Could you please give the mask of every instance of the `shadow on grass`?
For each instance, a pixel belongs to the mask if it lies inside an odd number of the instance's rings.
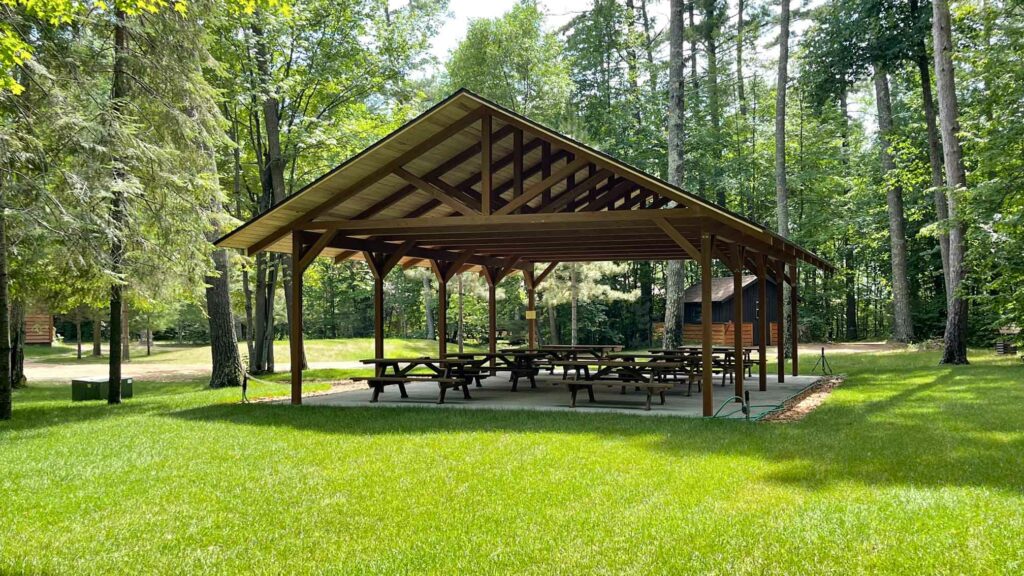
[[[191,421],[217,421],[240,425],[265,427],[361,437],[472,433],[598,435],[628,438],[650,447],[656,453],[678,459],[683,466],[688,458],[712,455],[753,458],[766,463],[760,477],[768,481],[815,490],[849,481],[882,487],[896,485],[986,487],[1018,493],[1024,492],[1024,411],[1023,370],[1006,370],[984,365],[952,368],[929,366],[927,371],[878,370],[853,379],[812,415],[800,423],[752,425],[740,421],[670,418],[643,418],[614,414],[371,407],[362,408],[319,406],[296,408],[285,405],[207,406],[172,412],[167,415]],[[396,450],[403,440],[396,438]]]

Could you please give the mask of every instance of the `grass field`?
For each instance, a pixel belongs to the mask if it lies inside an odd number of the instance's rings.
[[[345,362],[374,357],[373,338],[348,338],[344,339],[307,339],[305,343],[307,362]],[[206,345],[185,345],[163,342],[156,342],[149,357],[145,353],[145,347],[132,345],[131,363],[160,363],[184,365],[210,364],[210,347]],[[55,343],[52,347],[32,346],[26,348],[26,357],[55,364],[108,363],[106,343],[103,347],[103,356],[97,357],[91,356],[92,345],[83,345],[83,359],[77,359],[75,343]],[[388,338],[385,343],[388,356],[419,356],[437,354],[437,340]],[[287,369],[290,359],[289,345],[287,339],[274,342],[275,361],[280,369]],[[245,343],[239,343],[240,354],[247,354]],[[480,350],[480,347],[468,346],[468,350]],[[450,350],[455,350],[457,345],[449,344]]]
[[[67,387],[37,385],[15,393],[15,420],[0,426],[0,574],[217,573],[647,574],[652,573],[789,574],[1020,574],[1024,566],[1024,364],[975,351],[971,367],[939,368],[935,352],[832,356],[834,367],[850,376],[822,407],[800,423],[782,424],[605,415],[398,408],[343,408],[237,404],[238,390],[209,391],[200,382],[136,383],[136,397],[117,407],[69,403]],[[286,393],[284,386],[261,385],[255,394]]]

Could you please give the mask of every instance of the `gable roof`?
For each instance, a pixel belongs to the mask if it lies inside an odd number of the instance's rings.
[[[739,244],[779,261],[803,260],[818,267],[832,268],[827,262],[764,227],[463,89],[458,91],[286,199],[217,240],[216,246],[255,251],[292,252],[292,234],[302,234],[301,242],[311,244],[325,234],[322,254],[337,258],[361,257],[364,251],[396,252],[403,242],[410,241],[401,260],[406,265],[421,263],[426,257],[452,260],[471,249],[468,266],[512,261],[531,262],[689,258],[692,252],[680,248],[679,237],[699,247],[701,231],[714,230],[720,255]],[[489,126],[491,171],[482,171],[484,125]],[[440,229],[439,222],[469,233],[462,244],[454,231]],[[492,194],[484,199],[487,173]],[[482,202],[491,202],[491,211],[481,213]]]
[[[732,277],[716,277],[711,279],[711,284],[712,302],[725,302],[732,299],[734,292],[734,281]],[[697,283],[687,288],[684,292],[684,303],[702,303],[701,283]],[[756,282],[757,275],[744,275],[742,278],[742,286],[744,290],[750,285]],[[765,280],[770,284],[774,285],[774,279],[769,277]]]

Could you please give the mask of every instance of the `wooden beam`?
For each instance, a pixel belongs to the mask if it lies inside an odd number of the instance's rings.
[[[298,270],[303,273],[311,263],[334,238],[338,235],[339,231],[336,229],[329,230],[322,234],[310,247],[305,249],[301,254],[297,255],[293,254],[293,259],[299,256]]]
[[[401,247],[398,244],[376,240],[355,238],[339,235],[330,242],[329,247],[346,250],[353,250],[361,252],[366,252],[392,254]],[[463,251],[454,252],[445,250],[430,249],[422,248],[418,245],[410,247],[405,255],[412,258],[435,259],[446,261],[453,261],[458,259]],[[478,265],[498,265],[503,261],[499,259],[471,254],[467,263]],[[307,237],[303,233],[301,237]]]
[[[472,251],[467,250],[460,254],[458,258],[446,266],[445,275],[445,282],[450,281],[452,277],[460,271],[463,265],[465,265],[473,255]]]
[[[344,233],[356,233],[368,235],[385,234],[419,234],[429,230],[469,230],[476,227],[491,231],[496,226],[504,227],[516,224],[531,226],[573,227],[574,225],[590,223],[599,227],[618,222],[649,222],[658,218],[671,219],[691,219],[695,214],[685,207],[660,210],[556,213],[550,214],[504,214],[443,217],[358,220],[330,220],[313,222],[303,225],[301,229],[318,231],[337,227]]]
[[[559,262],[551,262],[540,274],[535,277],[534,282],[535,287],[540,285],[553,271],[557,266]]]
[[[556,212],[568,205],[568,203],[584,192],[588,192],[594,188],[601,181],[614,176],[610,171],[602,169],[590,176],[582,182],[564,192],[554,199],[547,202],[538,207],[537,212]]]
[[[586,166],[587,162],[582,159],[576,159],[555,171],[552,175],[538,183],[535,184],[518,196],[516,196],[507,204],[495,212],[496,215],[507,215],[511,214],[516,210],[522,207],[546,190],[550,188]]]
[[[295,233],[292,237],[292,296],[290,304],[291,308],[291,321],[289,327],[291,405],[301,405],[303,381],[302,371],[303,349],[302,335],[303,315],[303,269],[300,263],[300,259],[294,256],[302,252],[303,245],[301,236]]]
[[[702,336],[702,416],[709,417],[713,415],[713,382],[712,367],[713,363],[712,332],[712,262],[711,254],[714,238],[709,232],[703,232],[701,238],[701,256],[699,260],[701,264],[701,291],[702,295],[701,310]]]
[[[513,187],[512,196],[514,198],[523,194],[523,158],[524,154],[523,147],[523,130],[516,130],[513,135],[513,172],[512,177]]]
[[[777,353],[778,383],[785,383],[785,367],[786,363],[785,354],[785,328],[784,316],[785,312],[784,297],[784,263],[776,267],[776,291],[777,323],[779,328],[777,342]]]
[[[386,276],[415,245],[417,241],[411,240],[407,240],[400,245],[395,252],[388,255],[381,267],[384,276]]]
[[[624,197],[625,194],[638,187],[636,183],[630,180],[624,179],[620,179],[616,183],[605,190],[602,194],[578,210],[582,211],[593,212],[608,209],[616,202]]]
[[[441,202],[460,213],[467,215],[478,215],[480,212],[468,206],[462,201],[452,195],[446,190],[413,174],[402,167],[394,169],[394,173],[419,189],[431,195],[437,200]]]
[[[291,231],[321,216],[336,206],[360,193],[400,167],[413,160],[452,136],[462,131],[478,119],[484,108],[478,107],[458,120],[439,130],[418,144],[378,168],[349,187],[335,194],[278,229],[248,247],[247,254],[251,255],[261,251],[281,238]]]
[[[734,395],[741,399],[743,399],[745,370],[745,359],[743,343],[744,312],[743,283],[743,269],[740,265],[733,268],[734,292],[733,301],[734,329]],[[735,262],[742,262],[742,247],[735,255]]]
[[[345,250],[336,255],[334,259],[334,264],[339,264],[351,258],[356,255],[359,251],[351,250]]]
[[[799,309],[798,286],[798,279],[799,271],[794,261],[791,265],[792,273],[792,282],[790,298],[790,324],[792,357],[791,362],[792,376],[797,377],[799,374],[798,339],[799,341]]]
[[[667,220],[663,218],[655,218],[656,225],[664,231],[667,236],[668,236],[693,259],[697,261],[702,261],[701,256],[701,252],[691,243]]]
[[[766,353],[767,349],[768,329],[767,276],[765,255],[759,253],[756,266],[758,281],[758,324],[757,328],[759,336],[758,350],[759,354],[759,391],[767,391],[767,360]]]
[[[491,163],[492,147],[491,138],[492,120],[490,114],[484,114],[482,118],[481,137],[481,212],[486,215],[490,214],[492,210],[492,178]]]

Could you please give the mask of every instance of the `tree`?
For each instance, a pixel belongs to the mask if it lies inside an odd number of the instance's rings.
[[[786,144],[786,110],[789,54],[790,16],[790,0],[781,0],[778,69],[776,87],[775,126],[775,183],[777,231],[784,238],[790,238],[789,203],[789,193],[787,183]],[[784,285],[784,314],[779,324],[779,329],[788,341],[791,333],[789,329],[791,307],[789,303],[790,296],[788,285]],[[787,353],[793,348],[788,344],[785,348]]]
[[[684,76],[686,61],[684,50],[685,29],[683,0],[670,0],[669,44],[669,94],[668,117],[668,178],[670,183],[682,187],[684,182],[686,137],[685,128],[685,80]],[[663,347],[667,349],[674,346],[676,329],[681,313],[680,298],[682,291],[683,263],[680,259],[668,262],[666,273],[666,303],[665,307]]]
[[[936,84],[938,95],[942,145],[947,183],[950,189],[948,196],[948,214],[951,224],[949,230],[949,292],[943,354],[941,362],[945,364],[967,364],[967,302],[961,290],[964,278],[965,240],[965,226],[959,219],[959,197],[967,186],[962,150],[959,139],[959,114],[952,57],[952,26],[948,0],[932,0],[933,14],[933,38]]]
[[[452,53],[446,67],[450,89],[465,87],[532,119],[551,125],[556,124],[564,113],[570,88],[569,72],[562,55],[561,46],[556,36],[543,30],[543,14],[534,0],[522,0],[500,18],[471,20],[465,38]]]

